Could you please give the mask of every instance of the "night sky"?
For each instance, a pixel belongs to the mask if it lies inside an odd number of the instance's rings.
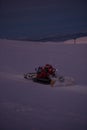
[[[5,38],[34,38],[32,39],[40,38],[52,35],[66,33],[74,33],[83,32],[87,31],[87,4],[86,0],[44,0],[0,0],[0,37]]]

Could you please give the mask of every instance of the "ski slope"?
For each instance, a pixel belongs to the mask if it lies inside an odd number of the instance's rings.
[[[55,43],[45,43],[18,41],[7,40],[3,39],[4,40],[0,40],[0,129],[3,130],[23,130],[27,129],[32,130],[76,130],[74,129],[81,130],[86,130],[87,128],[87,44],[79,44],[73,45],[75,44]],[[56,82],[55,87],[50,87],[50,85],[45,85],[32,82],[33,81],[26,80],[23,78],[23,74],[27,72],[34,72],[35,67],[42,66],[47,63],[51,64],[58,69],[58,73],[62,75],[71,77],[75,79],[75,85],[71,86],[72,85],[65,86],[57,83]]]

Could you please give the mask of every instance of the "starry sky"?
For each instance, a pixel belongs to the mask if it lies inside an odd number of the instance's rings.
[[[86,0],[44,0],[0,0],[0,37],[17,38],[34,38],[32,39],[40,38],[52,35],[66,33],[74,33],[83,32],[87,31],[87,4]]]

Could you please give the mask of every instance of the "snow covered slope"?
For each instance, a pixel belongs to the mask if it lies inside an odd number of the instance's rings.
[[[87,44],[56,44],[58,43],[53,44],[47,43],[49,44],[42,43],[18,41],[4,40],[0,40],[0,129],[3,130],[8,130],[6,129],[13,130],[76,130],[74,129],[81,130],[86,130],[87,128]],[[51,64],[58,69],[58,73],[62,75],[69,76],[74,78],[76,82],[76,85],[72,86],[65,86],[67,87],[57,85],[53,88],[48,85],[44,85],[31,82],[33,81],[28,81],[23,78],[23,74],[26,72],[34,72],[34,68],[40,66],[38,65],[43,65],[47,63]]]

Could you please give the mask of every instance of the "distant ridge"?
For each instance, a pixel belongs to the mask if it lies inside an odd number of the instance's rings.
[[[32,41],[35,41],[48,42],[48,41],[57,42],[64,41],[72,39],[74,39],[87,36],[87,32],[83,33],[79,33],[67,34],[61,34],[63,35],[58,34],[51,36],[46,37],[35,40]]]
[[[61,42],[72,39],[77,39],[78,38],[87,36],[87,32],[81,32],[77,33],[71,33],[57,34],[44,37],[36,38],[31,38],[24,36],[26,37],[11,37],[13,38],[6,37],[5,39],[11,40],[15,40],[26,41],[30,41],[34,42],[32,41],[37,42]],[[3,38],[4,40],[4,37]]]
[[[49,42],[47,41],[56,42],[60,42],[72,39],[74,39],[87,36],[87,32],[80,32],[78,33],[65,34],[61,34],[51,35],[49,36],[36,39],[27,38],[23,38],[19,39],[21,38],[17,39],[15,40],[29,41],[43,42]]]

